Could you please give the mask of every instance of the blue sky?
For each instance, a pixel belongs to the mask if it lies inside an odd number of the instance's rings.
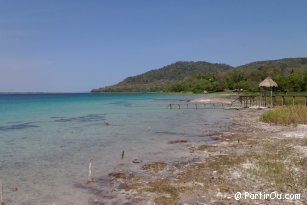
[[[223,0],[135,0],[123,1],[84,0],[0,0],[0,92],[37,92],[41,91],[50,92],[81,92],[115,83],[129,76],[134,75],[178,61],[188,60],[193,61],[201,60],[211,62],[225,63],[235,66],[258,60],[273,59],[288,57],[307,57],[307,1],[301,0]]]

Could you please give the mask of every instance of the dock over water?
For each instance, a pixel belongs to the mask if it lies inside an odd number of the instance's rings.
[[[254,95],[241,95],[237,96],[233,99],[226,100],[221,98],[210,98],[197,101],[193,101],[185,103],[171,103],[168,105],[169,109],[225,109],[237,109],[253,107],[265,107],[291,105],[303,105],[307,106],[307,96],[297,96],[277,95],[270,98],[266,96]]]

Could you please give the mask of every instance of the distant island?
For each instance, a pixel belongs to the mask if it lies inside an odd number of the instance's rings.
[[[139,75],[127,78],[117,84],[92,90],[91,92],[189,92],[193,93],[216,92],[230,90],[258,91],[258,84],[269,75],[279,84],[278,91],[287,92],[296,92],[307,91],[307,58],[285,58],[283,59],[275,60],[259,61],[235,67],[225,64],[211,63],[203,61],[194,62],[190,61],[180,61],[161,68],[152,70]]]

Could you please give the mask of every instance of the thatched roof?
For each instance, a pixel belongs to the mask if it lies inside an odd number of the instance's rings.
[[[259,87],[266,87],[267,88],[278,87],[277,83],[270,78],[272,77],[267,77],[266,79],[262,81],[259,85]]]

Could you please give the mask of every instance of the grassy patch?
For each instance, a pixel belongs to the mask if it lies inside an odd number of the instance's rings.
[[[251,173],[263,179],[269,183],[265,186],[272,186],[275,190],[288,191],[297,191],[299,192],[306,189],[307,183],[307,179],[305,169],[307,165],[307,158],[298,158],[295,149],[287,146],[288,144],[287,140],[283,140],[273,144],[268,144],[264,146],[263,152],[259,153],[255,153],[254,160],[256,160],[257,168],[252,171]]]
[[[264,122],[277,124],[281,125],[300,124],[307,124],[307,106],[297,105],[295,106],[294,106],[277,107],[273,109],[268,111],[261,116],[261,120]]]
[[[147,184],[148,186],[147,190],[146,191],[154,193],[156,193],[160,196],[155,199],[155,204],[159,205],[170,204],[175,204],[176,201],[180,194],[180,193],[184,192],[184,188],[179,187],[177,186],[173,186],[171,181],[167,179],[159,179],[161,180],[152,181]]]
[[[284,162],[277,159],[267,159],[272,156],[265,157],[264,155],[259,162],[260,172],[260,176],[264,176],[269,180],[274,182],[275,187],[279,188],[281,190],[287,190],[288,188],[284,186],[296,187],[296,181],[293,172]]]
[[[272,153],[272,151],[267,153],[263,153],[257,157],[258,159],[258,164],[259,168],[257,172],[257,175],[267,179],[268,180],[274,183],[275,187],[282,190],[286,189],[287,191],[288,186],[292,187],[296,187],[296,178],[293,173],[293,170],[291,170],[291,163],[286,163],[286,160],[289,153],[286,152],[282,153],[280,151],[277,153]]]

